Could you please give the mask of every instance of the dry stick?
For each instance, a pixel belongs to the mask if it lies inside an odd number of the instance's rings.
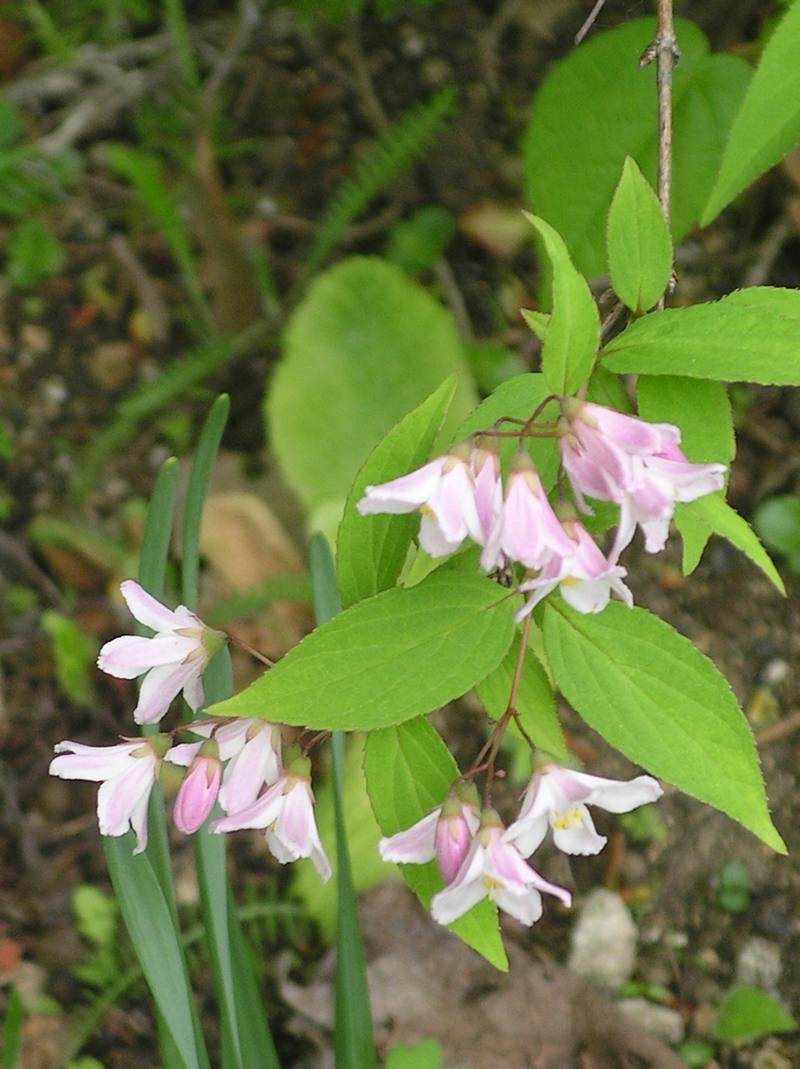
[[[590,31],[605,4],[606,0],[597,0],[589,15],[575,36],[574,43],[576,46],[580,44]]]
[[[274,667],[276,662],[267,657],[244,640],[237,636],[232,634],[228,634],[228,639],[235,644],[239,646],[252,656],[270,668]]]
[[[658,127],[658,158],[657,195],[666,224],[670,228],[670,214],[672,167],[672,76],[674,65],[681,58],[674,33],[673,16],[673,0],[658,0],[656,37],[640,58],[640,66],[644,67],[655,59],[657,67]],[[665,305],[666,293],[661,296],[656,306],[660,311]]]
[[[507,706],[505,711],[492,733],[491,746],[486,764],[487,776],[485,791],[485,805],[490,806],[493,780],[495,775],[495,760],[506,728],[511,717],[517,718],[515,704],[523,667],[532,617],[530,613],[525,617],[520,636],[520,644],[515,664]]]

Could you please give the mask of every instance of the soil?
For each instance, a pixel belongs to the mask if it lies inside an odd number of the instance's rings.
[[[297,507],[275,473],[264,439],[260,397],[280,347],[277,326],[255,351],[214,372],[167,411],[135,429],[106,462],[81,502],[69,493],[79,458],[130,390],[152,380],[192,339],[185,298],[163,240],[130,227],[130,194],[102,163],[101,143],[135,138],[146,115],[135,101],[77,142],[87,166],[82,180],[48,216],[68,252],[63,271],[30,293],[0,292],[0,385],[3,423],[11,430],[16,452],[4,483],[9,511],[0,540],[0,793],[0,984],[15,984],[31,1006],[45,994],[72,1016],[35,1011],[26,1020],[24,1069],[60,1065],[70,1027],[91,992],[72,972],[88,951],[73,924],[69,896],[78,884],[109,886],[92,811],[93,790],[47,777],[53,743],[63,738],[102,739],[127,724],[129,691],[112,680],[94,679],[91,700],[65,699],[41,625],[43,610],[70,613],[97,644],[118,632],[123,616],[113,590],[141,535],[141,511],[129,503],[148,496],[156,468],[171,450],[187,452],[212,395],[230,391],[233,415],[222,447],[240,488],[257,489],[301,545]],[[392,222],[423,204],[441,203],[457,217],[483,201],[520,203],[519,137],[533,91],[550,64],[566,51],[589,6],[575,0],[445,0],[440,6],[407,9],[384,21],[304,26],[283,7],[264,15],[236,62],[229,107],[231,139],[252,142],[258,149],[222,159],[219,174],[239,230],[268,248],[275,289],[285,295],[300,276],[313,224],[363,145],[391,118],[451,80],[459,86],[460,113],[424,161],[369,210],[346,238],[347,251],[380,252]],[[611,824],[612,848],[597,859],[544,858],[543,871],[574,886],[579,899],[599,884],[620,891],[633,909],[641,936],[635,980],[662,989],[664,1002],[682,1015],[689,1036],[702,1036],[722,996],[735,981],[740,950],[757,935],[782,961],[776,994],[794,1012],[800,1010],[800,937],[795,786],[800,747],[797,607],[800,581],[785,570],[786,598],[729,545],[713,540],[694,576],[681,578],[677,536],[665,555],[628,560],[635,600],[663,616],[712,658],[731,682],[761,743],[763,769],[775,821],[790,850],[789,859],[773,854],[731,821],[673,790],[659,806],[667,834],[638,840]],[[795,191],[790,175],[776,170],[712,229],[687,239],[678,261],[682,295],[700,301],[743,284],[755,269],[762,284],[800,285],[800,243],[785,206]],[[754,389],[740,393],[739,453],[731,476],[731,503],[747,517],[767,495],[800,490],[800,406],[791,391]],[[427,280],[477,337],[497,336],[531,361],[536,358],[517,322],[497,311],[499,291],[520,305],[534,286],[536,266],[528,251],[503,260],[459,231],[447,251],[448,277]],[[274,1028],[285,1066],[328,1065],[329,1037],[324,1024],[298,1028],[295,992],[324,980],[323,940],[303,917],[249,931],[264,946],[265,983],[278,1007]],[[157,1064],[148,1007],[138,985],[104,1015],[86,1050],[110,1069]],[[702,24],[714,48],[737,48],[754,39],[772,5],[761,0],[737,3],[686,1],[675,8]],[[786,1035],[716,1050],[719,1069],[789,1069],[800,1064],[800,1040]],[[528,935],[509,925],[516,969],[533,969],[546,955],[564,963],[572,924],[566,915],[545,920]],[[245,900],[280,895],[287,877],[247,843],[236,847],[237,882]],[[565,708],[571,744],[591,772],[625,776],[631,768]],[[216,55],[234,31],[226,5],[203,4],[194,14],[200,55]],[[748,874],[745,908],[735,913],[721,904],[721,875],[729,862],[742,862]],[[442,719],[458,752],[478,741],[478,721],[465,708]],[[154,106],[174,107],[161,63],[141,61]],[[647,4],[609,1],[598,18],[598,30],[648,11]],[[189,918],[197,914],[188,858],[178,850],[178,886]],[[36,530],[43,516],[78,523],[84,535],[66,541]],[[40,137],[55,129],[66,114],[41,101],[30,135]],[[396,933],[382,938],[365,904],[373,958],[398,952]],[[16,85],[43,73],[34,55],[11,71]],[[433,929],[411,906],[387,903],[408,918],[409,931]],[[560,1065],[606,1065],[574,1050]],[[198,989],[209,991],[206,962],[197,955]],[[140,274],[114,244],[122,233]],[[213,255],[205,248],[202,269],[213,279]],[[463,1064],[470,1067],[469,1046],[453,1045]],[[213,1033],[211,997],[201,1007]],[[422,1038],[395,1028],[392,1040]],[[148,328],[137,317],[144,303],[149,306]],[[533,1056],[519,1065],[556,1065]],[[237,659],[240,678],[253,667]]]

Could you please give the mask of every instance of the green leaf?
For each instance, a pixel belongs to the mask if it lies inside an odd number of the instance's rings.
[[[56,669],[56,678],[60,689],[64,695],[72,701],[79,704],[88,704],[93,698],[92,671],[96,654],[96,646],[84,633],[76,621],[55,610],[46,610],[41,617],[41,629],[49,636]]]
[[[199,1039],[195,1036],[194,1011],[188,977],[170,906],[165,898],[154,870],[146,854],[132,855],[135,840],[132,832],[120,837],[103,836],[102,840],[112,884],[124,919],[141,964],[144,975],[160,1013],[162,1021],[186,1069],[201,1069],[209,1064],[204,1051],[198,1048]]]
[[[161,600],[164,594],[166,563],[169,551],[178,483],[178,460],[174,457],[169,457],[162,464],[157,476],[146,514],[139,557],[138,578],[140,584],[154,597]],[[151,631],[143,631],[149,635]]]
[[[600,323],[598,310],[586,281],[574,266],[561,236],[543,219],[524,213],[541,237],[552,268],[552,310],[543,341],[541,360],[542,372],[551,390],[558,395],[572,394],[588,379],[594,363],[600,338]]]
[[[430,268],[441,258],[447,245],[455,233],[455,222],[450,212],[438,205],[427,205],[420,208],[409,217],[398,222],[390,232],[384,252],[385,258],[396,264],[409,274],[418,274]]]
[[[710,660],[668,624],[641,608],[612,603],[598,616],[577,613],[564,603],[550,599],[547,603],[544,628],[545,646],[552,671],[564,695],[582,717],[612,745],[657,776],[736,819],[775,850],[785,853],[785,846],[771,822],[757,756],[749,726],[728,684]]]
[[[436,301],[395,266],[377,258],[358,257],[345,260],[318,277],[294,313],[287,328],[283,356],[275,372],[266,404],[270,436],[284,472],[308,511],[330,504],[340,510],[357,472],[373,448],[399,420],[429,396],[440,383],[455,372],[458,383],[449,426],[451,431],[475,403],[474,390],[452,318]]]
[[[336,839],[336,871],[337,905],[335,1033],[334,1040],[336,1069],[347,1069],[351,1066],[373,1069],[376,1061],[365,960],[359,925],[356,891],[354,887],[345,816],[345,736],[340,732],[335,732],[331,740],[333,804]],[[320,534],[314,534],[310,546],[310,569],[312,578],[315,621],[319,627],[341,611],[334,564],[327,542]]]
[[[2,1055],[2,1061],[3,1069],[15,1069],[18,1064],[18,1056],[22,1045],[23,1009],[22,1000],[16,988],[12,987],[9,991],[6,1003],[6,1008],[2,1031],[3,1038]]]
[[[410,543],[420,525],[418,512],[402,515],[379,514],[362,516],[355,509],[367,485],[383,483],[415,469],[427,460],[454,392],[455,383],[449,378],[429,398],[400,421],[375,448],[358,474],[348,496],[337,539],[337,572],[342,601],[345,607],[389,588],[395,584],[405,561]]]
[[[411,1046],[402,1045],[394,1046],[389,1050],[385,1064],[385,1069],[441,1069],[443,1058],[442,1046],[434,1040],[424,1040]]]
[[[192,610],[197,610],[199,595],[199,557],[200,533],[204,503],[212,468],[217,454],[230,409],[230,400],[227,394],[221,394],[212,405],[199,437],[191,470],[184,509],[182,535],[181,574],[183,603]]]
[[[423,716],[398,726],[371,732],[367,739],[364,762],[368,790],[374,811],[384,835],[389,836],[414,824],[442,803],[458,774],[458,769],[449,751],[437,733]],[[500,935],[496,906],[484,899],[449,927],[466,943],[481,954],[498,969],[507,970],[508,964]],[[424,865],[400,865],[404,878],[426,908],[433,894],[444,886],[434,861]]]
[[[208,710],[211,715],[265,717],[280,711],[281,722],[318,729],[366,730],[391,725],[432,710],[466,692],[500,663],[513,636],[513,604],[500,588],[485,578],[436,572],[412,589],[394,588],[352,606],[307,636],[271,669],[242,692]]]
[[[800,352],[797,341],[800,324],[800,291],[767,287],[754,287],[734,292],[716,302],[654,312],[637,320],[608,344],[603,352],[603,364],[607,369],[620,373],[642,373],[654,375],[678,375],[696,378],[784,385],[800,384]]]
[[[459,441],[476,431],[490,429],[501,417],[511,417],[517,419],[527,419],[552,392],[541,373],[528,373],[513,377],[502,384],[474,410],[458,428],[454,440]],[[547,491],[554,485],[560,461],[557,443],[555,437],[527,440],[526,447],[534,462],[544,487]],[[507,470],[512,456],[518,446],[517,439],[498,439],[502,467]],[[558,403],[554,400],[543,408],[538,418],[542,421],[553,421],[559,414]],[[505,424],[502,429],[513,429],[513,424]]]
[[[800,496],[788,494],[767,498],[757,509],[754,516],[754,526],[758,534],[771,549],[785,556],[790,567],[796,572],[800,570]]]
[[[635,313],[643,313],[656,304],[666,289],[672,268],[673,251],[670,235],[657,197],[632,158],[628,156],[625,160],[621,177],[612,200],[608,218],[607,237],[608,260],[612,285],[617,297]]]
[[[726,994],[721,1003],[715,1027],[716,1039],[723,1041],[752,1040],[768,1034],[797,1031],[798,1025],[794,1018],[777,1000],[758,988],[741,984]]]
[[[8,235],[5,246],[6,256],[6,276],[12,286],[23,289],[33,287],[59,271],[64,264],[65,256],[63,246],[43,221],[36,219],[28,219],[17,224]]]
[[[529,648],[526,652],[519,681],[515,705],[524,729],[538,747],[559,760],[568,761],[568,755],[557,713],[553,691],[545,671],[535,654]],[[490,717],[497,720],[506,710],[517,657],[517,645],[515,642],[498,668],[475,687],[476,693]],[[513,719],[509,725],[509,731],[522,737]]]
[[[655,63],[641,71],[637,59],[655,36],[655,19],[639,17],[605,33],[597,33],[554,66],[538,88],[522,147],[525,188],[529,204],[561,233],[577,267],[591,278],[606,271],[605,228],[607,213],[626,155],[634,158],[651,185],[655,182],[658,132],[655,117]],[[745,61],[729,55],[710,55],[706,38],[694,23],[676,18],[675,29],[682,55],[673,75],[673,163],[672,236],[677,243],[698,219],[711,189],[727,134],[751,74]]]
[[[540,341],[544,342],[547,331],[550,321],[550,314],[535,310],[529,309],[520,309],[520,313],[526,323],[534,334]]]
[[[704,524],[709,532],[722,536],[747,556],[770,580],[780,593],[785,594],[785,586],[774,564],[750,526],[737,512],[728,505],[720,494],[711,494],[686,504],[678,505],[675,512],[676,524],[683,534],[686,520],[691,524]]]
[[[587,400],[629,414],[633,411],[632,405],[625,386],[619,376],[607,370],[601,366],[596,366],[590,379],[587,391]]]
[[[761,174],[778,161],[800,140],[800,65],[796,62],[800,48],[800,4],[794,3],[770,37],[732,126],[715,183],[702,214],[701,225],[707,225],[732,200]]]

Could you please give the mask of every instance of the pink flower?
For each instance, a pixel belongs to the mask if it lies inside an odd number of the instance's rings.
[[[131,828],[136,833],[137,843],[134,853],[141,853],[147,845],[147,811],[149,795],[154,784],[162,756],[170,742],[169,735],[154,735],[144,739],[129,739],[118,745],[98,747],[67,741],[60,742],[55,747],[56,757],[51,761],[49,773],[61,778],[101,782],[97,802],[98,819],[101,834],[109,836],[122,836]]]
[[[189,769],[182,782],[174,803],[173,816],[176,827],[185,834],[192,834],[200,828],[213,808],[219,789],[221,769],[217,744],[211,741],[196,743],[180,744],[171,748],[165,755],[165,760]]]
[[[509,477],[502,509],[481,557],[481,564],[485,571],[497,566],[506,559],[519,562],[530,568],[540,569],[554,553],[566,557],[573,551],[570,543],[549,503],[539,478],[527,453],[521,449],[517,454]]]
[[[223,775],[219,798],[220,804],[227,814],[232,815],[248,807],[255,801],[264,785],[270,786],[277,781],[281,771],[281,738],[279,728],[261,718],[234,718],[225,722],[199,721],[187,725],[186,729],[214,740],[218,746],[220,761],[227,762]]]
[[[418,540],[423,549],[433,557],[449,555],[457,550],[467,535],[479,540],[481,529],[475,501],[475,490],[468,461],[469,452],[459,449],[448,453],[406,475],[383,484],[367,486],[363,497],[356,506],[362,515],[377,513],[408,513],[419,509],[423,515]]]
[[[567,905],[571,905],[571,896],[568,891],[543,879],[535,870],[524,861],[514,846],[504,840],[502,823],[494,811],[488,809],[482,816],[479,830],[459,871],[451,884],[432,898],[431,905],[432,917],[442,924],[448,924],[464,914],[482,899],[488,897],[502,909],[528,927],[541,917],[542,909],[541,891],[558,896]]]
[[[536,577],[520,584],[519,590],[523,592],[531,591],[532,595],[516,616],[517,622],[523,618],[548,594],[558,586],[562,597],[577,611],[585,613],[598,613],[606,607],[612,592],[617,594],[626,605],[633,606],[632,594],[622,581],[627,573],[626,569],[606,558],[583,526],[578,521],[568,520],[562,523],[571,551],[568,555],[553,554],[545,563]]]
[[[224,634],[209,628],[183,605],[172,612],[144,591],[136,581],[128,580],[121,584],[121,591],[133,616],[142,624],[156,632],[153,637],[125,636],[110,641],[101,648],[97,663],[102,670],[115,677],[130,679],[145,673],[133,719],[140,724],[157,722],[163,717],[172,701],[182,689],[187,703],[194,713],[203,703],[202,674],[212,655],[224,643]]]
[[[680,431],[671,424],[655,424],[594,404],[571,398],[563,401],[559,433],[559,447],[577,505],[583,512],[591,512],[584,499],[584,494],[620,505],[620,521],[612,555],[613,560],[632,539],[637,524],[643,528],[647,552],[657,552],[664,547],[675,503],[691,501],[722,488],[726,466],[719,464],[691,464],[679,449]]]
[[[248,828],[264,829],[268,847],[275,858],[282,864],[309,857],[323,881],[327,881],[331,874],[331,868],[318,834],[313,811],[313,797],[310,786],[310,763],[306,757],[297,757],[284,771],[277,781],[244,810],[217,820],[211,824],[210,830],[219,833]]]
[[[383,861],[399,863],[426,863],[436,858],[440,872],[446,884],[451,883],[465,858],[473,836],[478,827],[477,798],[473,787],[463,800],[451,794],[442,805],[410,827],[389,837],[381,838],[378,847]]]
[[[478,520],[478,530],[473,533],[473,538],[481,545],[485,547],[495,527],[502,508],[503,492],[498,454],[493,450],[479,443],[470,453],[470,464],[474,485],[474,497]]]
[[[555,845],[565,853],[586,855],[599,853],[607,839],[597,833],[587,806],[594,805],[614,813],[623,813],[659,799],[663,792],[656,780],[644,774],[626,782],[602,778],[550,764],[534,774],[526,791],[518,819],[505,831],[504,840],[514,845],[523,857],[529,857],[544,839],[548,826],[553,829]]]

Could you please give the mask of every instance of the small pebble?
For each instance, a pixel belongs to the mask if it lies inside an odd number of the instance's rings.
[[[743,943],[737,956],[736,969],[737,983],[759,987],[771,992],[776,990],[782,971],[781,953],[779,945],[759,936],[752,936]]]
[[[607,990],[618,990],[632,975],[636,961],[637,928],[626,905],[620,896],[606,889],[598,888],[589,894],[580,908],[576,922],[571,934],[571,946],[568,965],[571,970],[583,978]]]
[[[683,1018],[679,1012],[666,1006],[651,1002],[643,998],[629,998],[617,1003],[619,1009],[644,1031],[667,1044],[674,1045],[682,1042],[685,1032]]]
[[[761,679],[765,685],[769,687],[778,685],[786,680],[790,672],[790,666],[788,662],[781,658],[776,658],[769,661],[762,670],[761,675]]]

